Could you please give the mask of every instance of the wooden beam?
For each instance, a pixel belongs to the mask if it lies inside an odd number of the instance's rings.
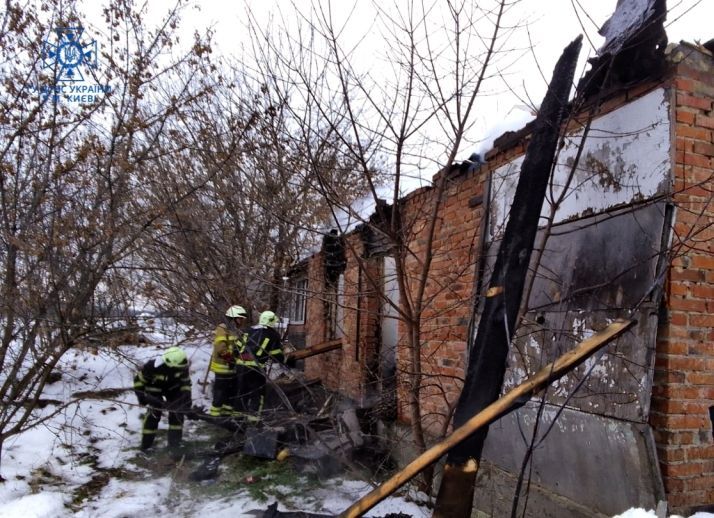
[[[433,446],[388,480],[341,513],[338,518],[356,518],[364,514],[450,450],[481,428],[496,420],[518,406],[519,402],[537,393],[553,381],[575,368],[602,347],[622,334],[634,324],[634,320],[617,320],[605,329],[582,341],[574,348],[543,368],[530,378],[490,405],[482,411],[472,417],[445,439]],[[466,464],[473,469],[478,468],[475,462]]]
[[[299,360],[330,351],[341,348],[343,344],[341,339],[337,339],[315,345],[308,348],[296,350],[291,352],[286,355],[289,359]]]

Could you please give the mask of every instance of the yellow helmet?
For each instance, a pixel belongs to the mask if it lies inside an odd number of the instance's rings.
[[[270,327],[274,327],[278,324],[279,320],[276,314],[272,311],[265,311],[260,314],[259,321],[259,325],[264,325]]]
[[[187,356],[185,352],[182,348],[174,346],[165,351],[163,355],[163,360],[165,364],[169,367],[174,368],[182,368],[188,366],[188,360]]]

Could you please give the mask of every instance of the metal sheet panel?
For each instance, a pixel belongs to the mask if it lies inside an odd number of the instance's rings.
[[[552,182],[552,189],[541,217],[547,217],[554,201],[559,199],[561,192],[565,191],[555,216],[556,223],[601,212],[670,192],[671,149],[668,94],[662,87],[632,102],[594,120],[589,134],[584,144],[582,156],[572,178],[568,181],[584,132],[578,132],[568,138],[559,154]],[[523,156],[495,170],[493,176],[489,238],[496,239],[503,233],[512,201],[523,158]]]
[[[589,310],[625,308],[632,308],[645,296],[655,280],[655,273],[661,251],[667,208],[664,202],[634,206],[622,211],[603,214],[559,225],[554,228],[546,244],[538,274],[535,280],[529,303],[529,308],[540,308],[556,305],[567,299],[569,309]]]
[[[632,331],[606,348],[606,354],[595,364],[593,359],[567,375],[552,386],[547,401],[556,404],[564,403],[584,411],[633,421],[646,422],[649,413],[657,326],[657,301],[649,301],[648,295],[657,281],[656,274],[668,215],[664,201],[561,224],[556,227],[547,242],[529,302],[530,311],[509,352],[504,390],[510,389],[581,341],[645,300],[635,316],[639,323]],[[569,399],[569,395],[581,385],[578,395]]]
[[[649,303],[633,316],[639,321],[634,328],[578,367],[555,382],[548,389],[546,398],[551,404],[563,405],[586,412],[646,424],[650,406],[657,323],[656,312]],[[596,311],[592,312],[546,312],[540,315],[542,323],[525,326],[513,344],[508,357],[508,368],[504,381],[504,391],[510,390],[547,364],[574,347],[578,343],[620,316],[617,312]]]
[[[664,491],[653,448],[654,441],[648,426],[565,409],[554,421],[558,407],[546,405],[539,418],[537,405],[531,403],[491,425],[484,452],[485,459],[514,474],[520,471],[525,453],[533,435],[534,424],[539,420],[537,446],[533,455],[532,481],[595,511],[610,516],[620,513],[632,507],[655,508],[659,500],[664,499]]]

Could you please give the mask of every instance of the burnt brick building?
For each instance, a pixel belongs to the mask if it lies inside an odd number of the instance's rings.
[[[641,79],[604,90],[598,101],[570,118],[566,142],[558,155],[550,198],[541,217],[552,222],[551,232],[540,231],[532,266],[536,270],[527,310],[509,354],[505,392],[577,343],[618,317],[635,318],[636,326],[528,404],[491,425],[476,493],[475,508],[498,515],[510,507],[514,483],[536,425],[538,446],[532,459],[530,516],[611,516],[630,507],[654,508],[663,500],[674,513],[714,505],[714,198],[714,56],[705,47],[683,43],[669,48],[665,67]],[[484,163],[442,171],[446,182],[432,244],[424,236],[437,189],[421,188],[400,200],[407,242],[417,258],[430,246],[432,260],[421,321],[421,356],[424,378],[420,396],[422,418],[435,437],[446,433],[468,360],[468,338],[478,321],[479,305],[503,230],[530,133],[528,128],[499,137]],[[291,281],[302,288],[291,330],[307,346],[341,338],[343,348],[305,360],[305,375],[365,406],[394,403],[394,422],[408,423],[408,374],[412,368],[404,321],[398,310],[401,296],[393,252],[374,226],[366,223],[344,234],[345,261],[337,282],[326,282],[324,259],[319,251],[296,267]],[[404,262],[404,286],[411,293],[418,260]],[[593,115],[588,137],[583,141],[584,124]]]

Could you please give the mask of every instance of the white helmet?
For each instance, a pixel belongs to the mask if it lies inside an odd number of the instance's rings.
[[[229,307],[225,314],[228,318],[247,318],[247,312],[242,306],[236,305],[232,305],[234,306]]]

